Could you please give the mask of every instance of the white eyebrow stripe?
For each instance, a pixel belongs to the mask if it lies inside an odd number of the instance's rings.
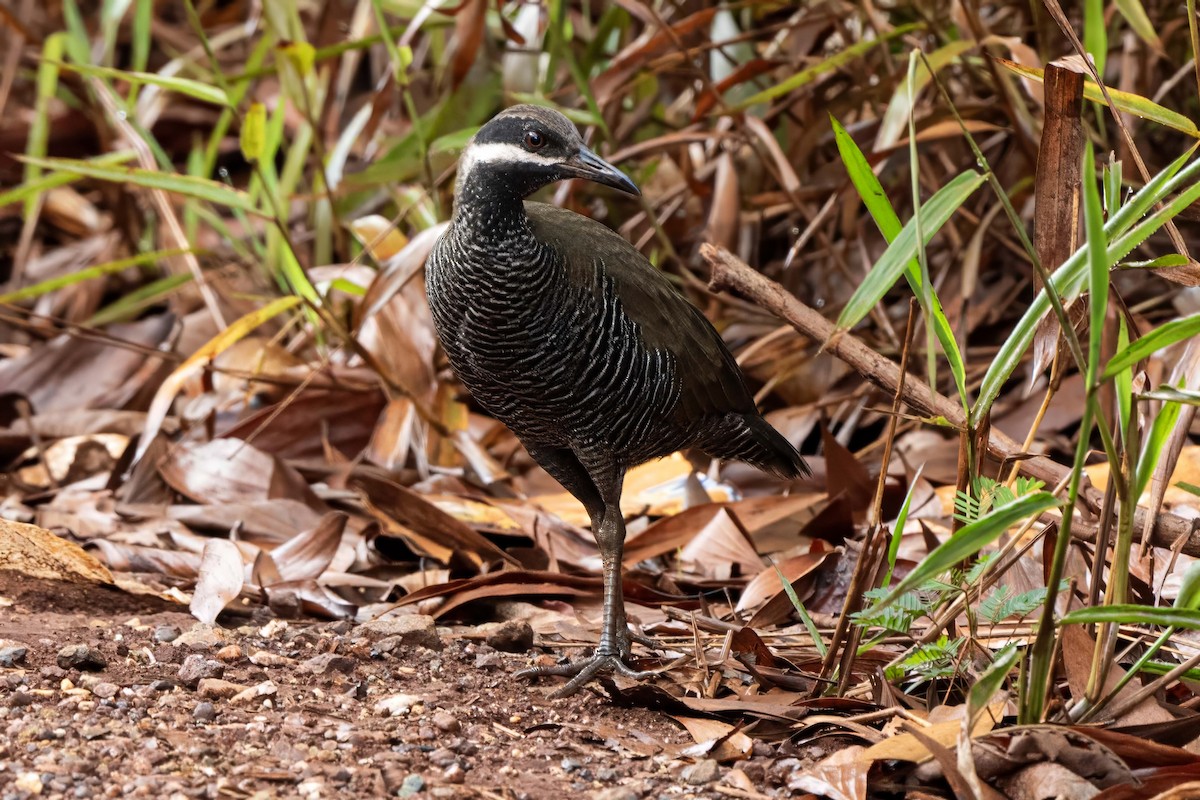
[[[464,152],[459,161],[458,168],[458,179],[462,181],[476,164],[498,162],[502,161],[531,163],[548,165],[558,163],[559,159],[531,152],[517,145],[509,143],[472,143]]]

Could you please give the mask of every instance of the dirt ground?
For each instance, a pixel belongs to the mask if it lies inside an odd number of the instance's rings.
[[[481,641],[403,624],[394,630],[379,626],[244,618],[239,625],[205,626],[159,598],[135,596],[101,587],[48,582],[0,570],[0,800],[23,798],[421,797],[549,798],[570,791],[605,799],[763,796],[737,787],[752,783],[766,791],[783,783],[777,746],[756,743],[754,757],[736,769],[686,757],[692,738],[666,714],[618,706],[596,691],[561,700],[547,700],[548,685],[531,686],[511,674],[530,662],[530,653],[502,653]]]

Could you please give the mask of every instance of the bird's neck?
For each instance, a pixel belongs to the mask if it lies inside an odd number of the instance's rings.
[[[522,187],[514,187],[503,181],[473,180],[462,181],[456,187],[452,227],[459,237],[493,253],[507,251],[532,255],[532,250],[538,246],[524,204],[525,192]]]

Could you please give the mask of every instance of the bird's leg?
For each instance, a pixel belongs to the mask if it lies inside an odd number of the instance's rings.
[[[550,697],[564,697],[575,693],[597,675],[606,672],[614,672],[628,678],[643,679],[653,675],[653,671],[641,672],[632,669],[624,662],[631,655],[631,640],[636,637],[629,631],[626,619],[622,589],[621,561],[625,531],[622,514],[617,503],[607,503],[602,513],[593,517],[593,531],[601,553],[604,576],[603,581],[603,616],[600,640],[593,656],[560,665],[527,669],[518,673],[518,677],[529,677],[557,675],[574,677],[561,688],[552,693]]]

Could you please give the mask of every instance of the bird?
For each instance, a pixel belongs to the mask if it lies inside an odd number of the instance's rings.
[[[810,472],[798,450],[762,417],[733,356],[709,320],[639,250],[601,222],[562,208],[526,199],[539,189],[564,179],[584,179],[635,196],[641,192],[631,179],[587,147],[575,126],[559,110],[524,104],[505,109],[477,130],[459,156],[451,221],[428,255],[425,272],[426,291],[436,332],[451,368],[476,404],[510,428],[535,462],[560,483],[587,511],[603,568],[602,628],[598,644],[590,657],[518,671],[520,678],[564,676],[570,680],[550,696],[569,696],[600,675],[615,673],[639,680],[653,675],[629,667],[633,641],[653,646],[653,640],[630,631],[623,603],[622,566],[625,527],[620,500],[625,473],[633,466],[686,449],[697,449],[715,458],[739,460],[786,479]]]

